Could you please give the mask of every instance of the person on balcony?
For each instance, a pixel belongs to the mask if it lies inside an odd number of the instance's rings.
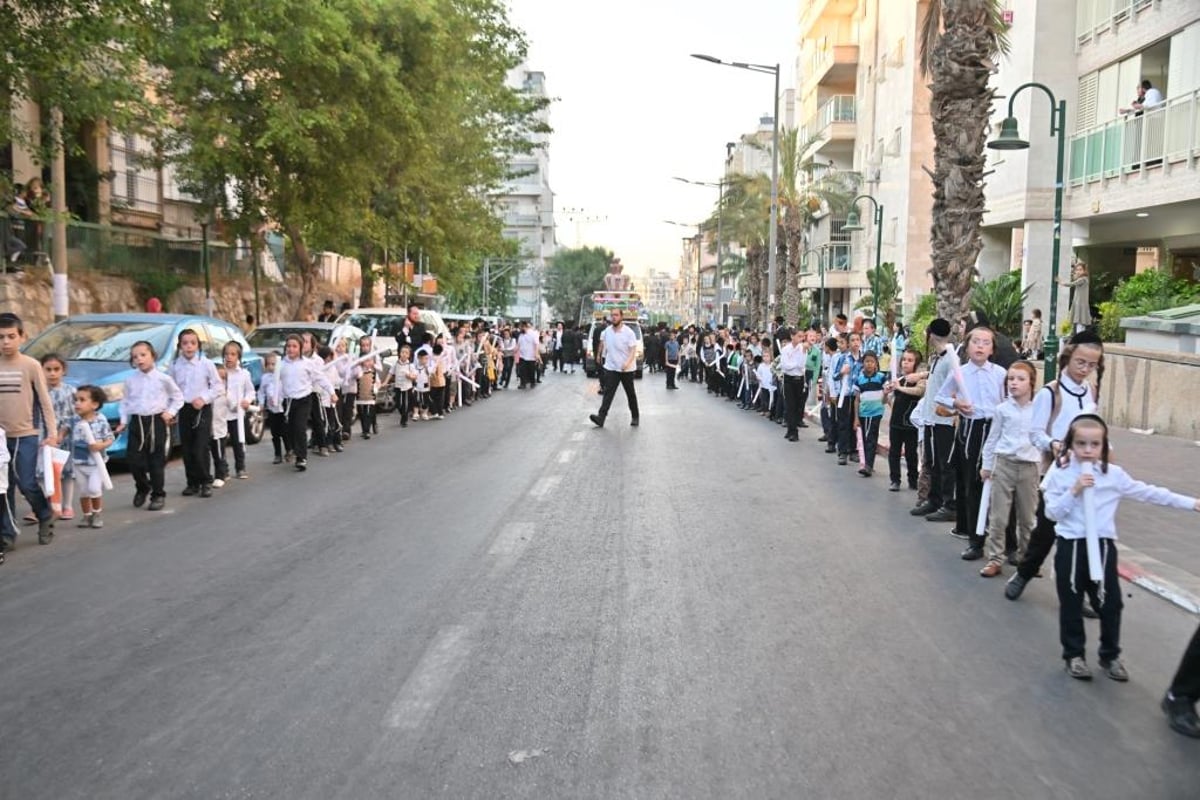
[[[1144,111],[1156,107],[1164,102],[1164,97],[1161,91],[1153,86],[1150,80],[1144,78],[1137,88],[1137,97],[1128,107],[1119,109],[1122,114],[1134,113],[1135,116],[1141,116]]]

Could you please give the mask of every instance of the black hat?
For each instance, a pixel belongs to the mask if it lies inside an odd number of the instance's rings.
[[[1074,334],[1069,341],[1069,345],[1098,345],[1102,346],[1102,340],[1097,334],[1090,330],[1085,329]]]
[[[936,336],[943,338],[948,337],[951,333],[951,324],[946,320],[942,318],[936,318],[930,322],[927,328],[927,333]]]

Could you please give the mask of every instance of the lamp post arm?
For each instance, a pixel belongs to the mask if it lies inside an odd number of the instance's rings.
[[[1059,103],[1052,90],[1047,86],[1039,82],[1026,82],[1018,87],[1009,97],[1008,104],[1008,117],[1014,117],[1014,103],[1019,94],[1027,88],[1035,88],[1041,90],[1049,99],[1052,111],[1051,118],[1051,137],[1065,130],[1065,102]],[[1061,115],[1061,119],[1055,118]]]

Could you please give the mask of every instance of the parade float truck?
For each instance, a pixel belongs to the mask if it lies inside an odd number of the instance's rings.
[[[623,323],[633,330],[637,338],[635,377],[639,378],[643,377],[644,357],[644,336],[642,326],[640,321],[643,315],[643,305],[638,292],[604,290],[594,292],[583,300],[580,317],[581,324],[591,323],[586,333],[583,344],[585,373],[590,377],[596,377],[599,373],[599,366],[596,359],[600,330],[602,331],[613,310],[618,309],[622,311]]]

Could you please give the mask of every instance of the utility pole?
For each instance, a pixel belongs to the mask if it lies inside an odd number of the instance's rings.
[[[69,306],[67,250],[65,155],[63,135],[63,115],[61,109],[56,107],[51,110],[51,133],[53,149],[51,171],[51,187],[53,219],[52,224],[53,237],[52,248],[52,306],[55,321],[65,320],[69,314]]]

